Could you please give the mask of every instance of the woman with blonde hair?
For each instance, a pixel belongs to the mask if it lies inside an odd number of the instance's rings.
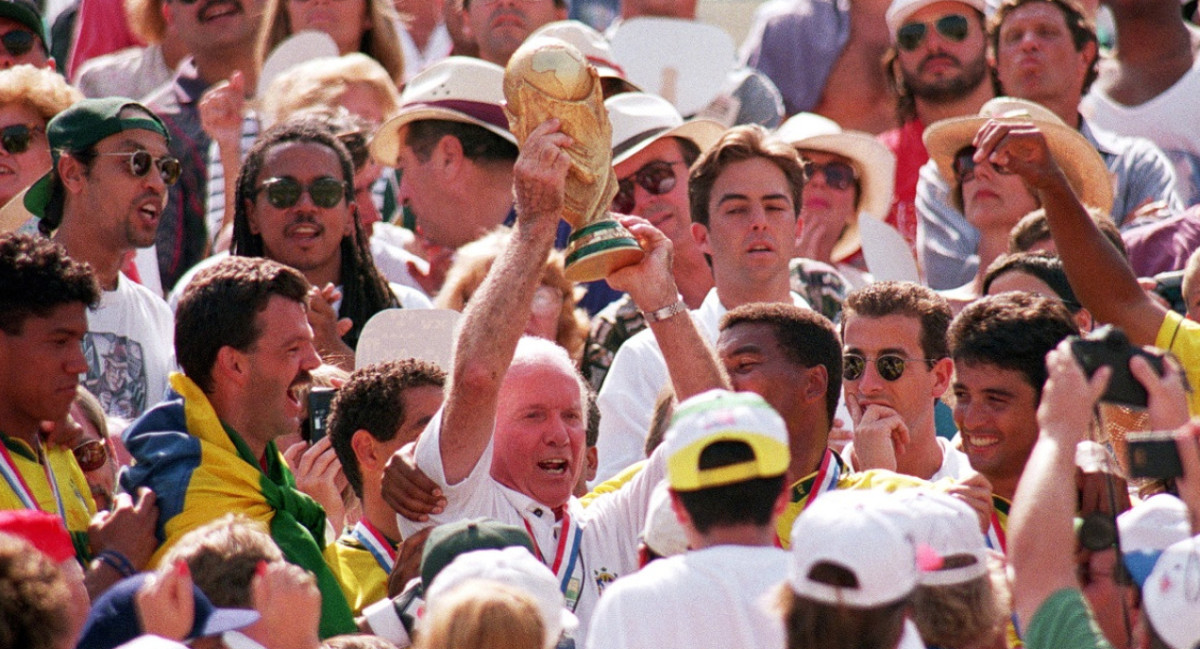
[[[295,66],[274,79],[261,101],[261,118],[267,126],[283,121],[298,111],[321,106],[330,107],[340,106],[377,126],[392,116],[399,108],[400,97],[395,85],[384,67],[374,58],[359,52],[353,52],[337,57],[318,58]]]
[[[416,645],[417,649],[542,649],[545,630],[535,602],[528,594],[497,582],[476,580],[458,586],[444,596],[437,607],[430,610],[430,615],[422,624]]]
[[[260,65],[280,42],[299,31],[314,30],[327,33],[337,45],[340,54],[360,52],[373,58],[381,64],[395,84],[401,84],[404,77],[404,59],[396,29],[397,15],[391,0],[266,0],[260,34],[255,53]]]
[[[558,251],[551,251],[543,271],[541,285],[535,293],[530,318],[524,334],[552,340],[565,349],[578,365],[588,328],[587,320],[576,308],[575,284],[565,277],[563,254]],[[507,245],[511,237],[511,230],[501,227],[462,247],[456,253],[454,262],[447,274],[446,280],[434,301],[434,307],[462,311],[473,294],[479,287],[496,258]]]

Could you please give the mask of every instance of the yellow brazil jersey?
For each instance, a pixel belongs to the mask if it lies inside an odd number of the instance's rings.
[[[370,528],[360,522],[355,528],[342,534],[337,540],[324,548],[324,558],[341,587],[347,601],[355,616],[360,615],[363,608],[386,597],[389,573],[395,563],[396,547]]]
[[[85,562],[90,559],[87,540],[87,528],[96,510],[86,479],[71,450],[56,446],[43,447],[50,471],[39,461],[36,451],[22,440],[0,434],[0,442],[5,447],[0,463],[11,466],[19,476],[15,488],[6,470],[0,470],[5,473],[5,479],[0,480],[0,510],[23,509],[27,506],[18,490],[27,491],[41,511],[60,513],[70,534],[80,560]],[[59,512],[59,507],[48,476],[52,476],[61,498],[63,511]]]
[[[1179,314],[1171,310],[1166,315],[1157,335],[1155,346],[1173,352],[1180,360],[1191,388],[1189,396],[1189,411],[1192,416],[1200,415],[1200,323],[1185,319]]]

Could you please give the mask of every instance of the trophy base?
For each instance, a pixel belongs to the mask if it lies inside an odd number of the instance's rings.
[[[612,218],[589,224],[573,232],[570,237],[566,251],[565,266],[565,274],[568,279],[577,282],[585,282],[606,278],[612,271],[641,262],[645,254],[629,231]]]

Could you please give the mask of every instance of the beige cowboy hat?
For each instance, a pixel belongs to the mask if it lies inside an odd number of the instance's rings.
[[[618,165],[663,137],[678,137],[691,141],[703,152],[715,143],[726,130],[722,124],[713,120],[700,118],[685,121],[676,108],[669,102],[661,97],[645,93],[635,92],[616,95],[605,102],[612,128],[613,165]]]
[[[446,120],[477,125],[517,145],[516,138],[509,130],[507,118],[503,111],[503,87],[504,69],[497,65],[471,57],[453,56],[442,60],[420,73],[409,82],[401,96],[400,111],[379,127],[369,147],[373,159],[386,166],[395,166],[400,149],[400,131],[409,123],[422,120]]]
[[[843,130],[835,121],[813,113],[802,112],[790,118],[776,130],[775,136],[798,149],[809,149],[835,154],[850,160],[858,176],[861,190],[857,210],[880,220],[884,219],[892,203],[896,164],[895,156],[883,144],[867,133]],[[831,253],[833,261],[840,261],[852,255],[860,249],[861,243],[857,218],[851,218]]]
[[[1114,201],[1113,186],[1108,169],[1093,145],[1077,131],[1066,124],[1052,112],[1039,104],[1026,100],[1008,97],[998,97],[989,101],[981,108],[978,116],[952,118],[939,121],[927,127],[923,137],[927,149],[943,178],[953,187],[956,183],[952,160],[958,151],[971,144],[977,132],[991,119],[1018,122],[1032,122],[1043,132],[1055,161],[1063,171],[1082,204],[1110,212]],[[952,191],[952,199],[961,211],[961,200]]]

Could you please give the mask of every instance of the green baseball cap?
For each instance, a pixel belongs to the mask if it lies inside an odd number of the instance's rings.
[[[82,151],[110,136],[128,130],[140,129],[160,134],[169,142],[170,137],[161,119],[145,106],[132,99],[123,97],[108,97],[81,100],[52,118],[47,126],[46,133],[52,157],[52,169],[29,188],[24,199],[25,206],[32,214],[42,217],[53,193],[55,169],[63,151]],[[127,109],[132,109],[137,115],[123,114]],[[0,6],[12,3],[7,0],[0,0]]]
[[[524,547],[532,553],[536,551],[528,533],[523,528],[486,518],[475,518],[462,520],[438,526],[431,531],[426,541],[422,555],[421,568],[422,588],[427,589],[438,573],[460,555],[471,551],[490,549],[501,549],[513,546]]]
[[[28,0],[0,0],[0,18],[10,19],[26,27],[41,39],[41,46],[45,51],[48,47],[44,26],[39,10],[36,5]]]

